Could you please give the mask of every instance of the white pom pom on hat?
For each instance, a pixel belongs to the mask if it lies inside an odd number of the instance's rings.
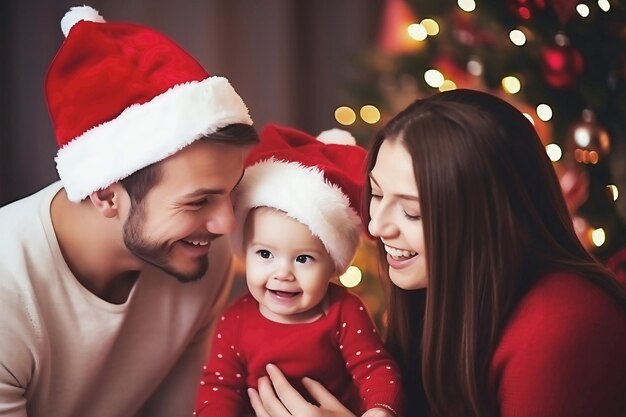
[[[67,12],[61,20],[61,28],[64,35],[66,38],[68,36],[69,32],[74,25],[80,21],[89,21],[94,22],[105,23],[106,22],[102,16],[100,15],[98,11],[87,5],[73,7]]]
[[[323,131],[317,136],[317,140],[326,144],[352,145],[356,145],[356,140],[351,133],[342,129],[335,128]]]

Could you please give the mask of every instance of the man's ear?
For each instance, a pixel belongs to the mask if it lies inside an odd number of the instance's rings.
[[[120,207],[120,202],[122,195],[126,190],[118,183],[113,183],[105,188],[94,192],[89,195],[89,198],[94,207],[104,216],[108,218],[112,218],[118,215]]]

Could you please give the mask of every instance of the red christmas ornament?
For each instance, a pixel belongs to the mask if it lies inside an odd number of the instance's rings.
[[[507,0],[508,6],[510,10],[523,20],[529,20],[536,15],[536,14],[546,7],[546,0]]]
[[[555,45],[543,49],[541,62],[542,70],[542,74],[545,80],[551,87],[559,89],[564,89],[573,85],[582,73],[584,68],[584,63],[583,58],[580,52],[571,46],[564,35],[557,35]]]
[[[609,154],[611,147],[611,139],[605,128],[597,122],[594,113],[588,109],[584,109],[582,116],[582,120],[571,125],[568,131],[565,139],[568,152],[573,154],[576,161],[585,164],[595,164],[603,157]]]

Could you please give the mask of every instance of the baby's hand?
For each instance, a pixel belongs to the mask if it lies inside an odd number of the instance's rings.
[[[380,407],[375,407],[366,411],[361,417],[396,417],[392,412],[384,408]]]

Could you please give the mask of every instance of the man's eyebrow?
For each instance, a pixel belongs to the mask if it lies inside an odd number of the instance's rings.
[[[197,197],[207,195],[219,195],[224,194],[227,192],[223,189],[213,189],[201,188],[187,194],[181,195],[183,196],[180,197],[184,199]]]
[[[229,193],[225,189],[221,188],[217,189],[201,188],[180,196],[184,199],[197,197],[207,195],[223,195]],[[243,171],[237,182],[235,186],[239,184],[243,177],[245,171]]]

